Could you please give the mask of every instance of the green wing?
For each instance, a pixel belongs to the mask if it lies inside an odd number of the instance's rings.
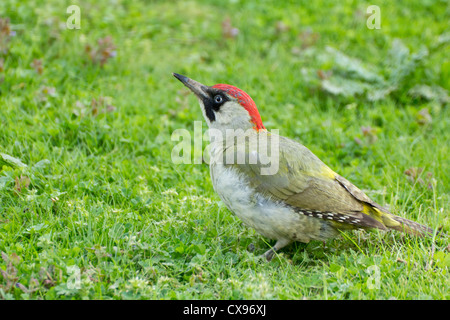
[[[300,213],[324,219],[329,219],[339,228],[372,227],[387,229],[383,223],[383,213],[387,211],[374,202],[355,186],[345,179],[334,172],[327,166],[308,149],[304,146],[281,136],[277,136],[261,130],[257,135],[263,135],[267,141],[269,158],[273,161],[270,165],[278,166],[278,170],[272,174],[268,175],[262,174],[263,169],[269,166],[263,159],[267,159],[258,148],[251,147],[249,140],[239,140],[225,149],[233,148],[236,154],[241,155],[245,153],[246,159],[257,154],[257,161],[253,164],[246,163],[228,164],[249,177],[249,184],[265,196],[284,203],[290,206]],[[275,155],[278,148],[279,156],[277,161]]]

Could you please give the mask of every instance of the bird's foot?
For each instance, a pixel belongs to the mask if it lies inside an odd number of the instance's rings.
[[[291,240],[283,239],[278,239],[278,240],[274,246],[269,250],[265,252],[262,256],[263,257],[268,261],[270,262],[278,250],[284,247],[292,242]]]
[[[262,255],[261,254],[261,258],[263,258],[267,260],[269,262],[273,259],[273,255],[274,256],[276,252],[275,251],[273,247],[272,249],[271,249],[267,251]]]

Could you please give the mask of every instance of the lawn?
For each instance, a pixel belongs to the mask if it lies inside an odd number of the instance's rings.
[[[113,1],[1,0],[0,11],[0,299],[450,299],[450,250],[447,237],[417,238],[396,233],[352,231],[327,242],[296,243],[281,250],[269,264],[258,257],[274,244],[243,225],[224,205],[212,188],[207,164],[174,164],[171,157],[174,146],[173,131],[184,128],[194,133],[194,121],[204,121],[195,97],[171,75],[174,71],[209,85],[227,83],[240,87],[252,96],[260,111],[265,126],[304,144],[329,166],[365,191],[370,197],[399,215],[450,233],[449,203],[450,79],[449,42],[450,4],[446,1],[301,1]],[[371,28],[367,6],[374,4],[379,7],[380,28]],[[67,5],[79,5],[80,29],[73,28],[75,21]]]

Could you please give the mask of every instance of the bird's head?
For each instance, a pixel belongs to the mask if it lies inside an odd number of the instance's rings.
[[[231,85],[223,84],[218,84],[211,86],[207,86],[189,78],[179,74],[174,73],[172,74],[194,93],[198,99],[200,103],[204,117],[209,127],[220,130],[233,129],[243,129],[241,130],[253,129],[258,131],[262,130],[266,130],[263,124],[256,105],[250,96],[245,92],[238,88]]]

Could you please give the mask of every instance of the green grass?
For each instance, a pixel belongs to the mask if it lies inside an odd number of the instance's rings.
[[[254,1],[74,1],[81,7],[81,30],[66,30],[66,2],[8,0],[0,2],[0,18],[8,17],[15,36],[0,35],[0,43],[10,49],[0,55],[0,153],[19,159],[25,166],[8,158],[0,161],[0,299],[410,299],[450,299],[449,273],[450,257],[447,237],[417,238],[382,232],[350,232],[335,240],[292,245],[282,250],[270,264],[257,259],[272,244],[242,224],[222,203],[213,190],[207,165],[173,165],[171,133],[179,127],[193,131],[194,122],[203,119],[195,98],[170,74],[175,71],[207,84],[230,83],[247,91],[256,102],[266,126],[303,143],[333,169],[363,189],[368,195],[397,214],[449,233],[449,163],[450,119],[448,96],[440,99],[435,91],[427,98],[414,96],[410,90],[418,85],[450,90],[448,31],[450,8],[447,1],[378,1],[381,11],[381,30],[367,30],[365,11],[369,3],[350,1],[331,2],[325,1],[284,2]],[[85,46],[97,47],[97,41],[110,35],[117,54],[102,66],[90,60]],[[380,99],[373,101],[365,94],[379,85],[362,79],[370,70],[384,79],[383,84],[396,87]],[[365,92],[329,94],[318,71],[343,84],[351,78],[350,89],[363,87]],[[352,65],[366,70],[360,75],[339,65],[325,47],[330,46],[349,56]],[[222,22],[228,17],[239,33],[235,38],[223,37]],[[410,168],[424,168],[417,177],[404,174]],[[42,74],[32,67],[34,58],[42,61]],[[425,46],[429,54],[413,60]],[[360,127],[371,127],[365,136]]]

